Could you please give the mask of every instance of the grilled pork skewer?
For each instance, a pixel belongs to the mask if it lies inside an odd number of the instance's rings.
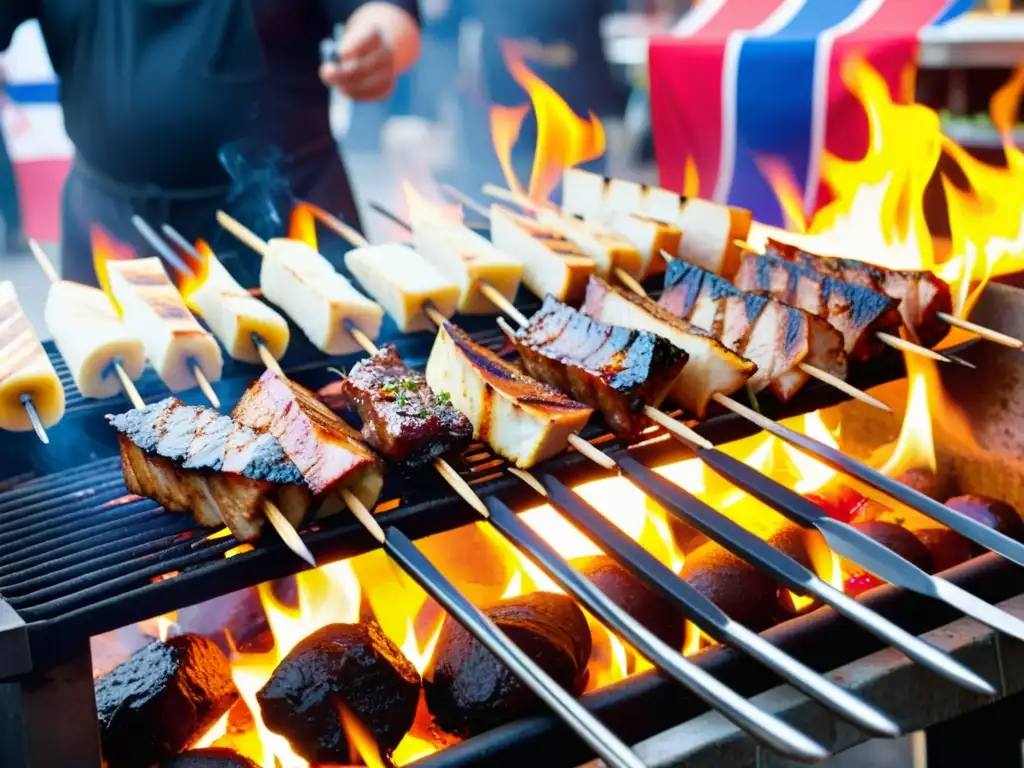
[[[198,385],[216,408],[220,402],[209,384],[221,378],[223,363],[220,348],[213,336],[201,327],[185,304],[179,291],[170,280],[159,257],[109,262],[105,264],[111,296],[120,309],[125,324],[138,332],[143,342],[147,359],[171,392],[179,392]]]
[[[34,430],[41,442],[48,445],[49,439],[46,430],[60,421],[65,411],[65,394],[59,378],[21,306],[13,282],[0,280],[0,429],[11,431],[23,431]]]
[[[806,252],[794,246],[769,239],[767,246],[768,252],[809,267],[818,272],[846,282],[859,285],[885,295],[897,302],[904,327],[913,341],[929,348],[934,347],[948,332],[948,325],[939,316],[952,312],[952,300],[949,286],[932,272],[925,270],[893,270],[875,266],[861,261],[820,256]]]
[[[135,389],[133,382],[141,376],[145,363],[145,354],[142,341],[124,325],[106,294],[101,290],[70,281],[62,281],[45,252],[36,240],[29,240],[30,250],[51,284],[44,310],[44,320],[58,350],[66,362],[77,387],[84,397],[97,398],[113,397],[121,388],[131,397]],[[109,377],[112,371],[117,378]]]
[[[722,277],[680,260],[672,260],[665,274],[665,288],[657,303],[674,314],[708,331],[730,348],[754,361],[759,370],[751,380],[755,392],[768,387],[781,402],[788,401],[808,379],[807,365],[839,379],[847,377],[847,361],[843,336],[824,319],[777,300],[772,296],[744,293]]]
[[[168,510],[191,513],[198,525],[205,527],[227,526],[239,542],[251,542],[259,538],[266,520],[265,508],[269,502],[279,509],[292,526],[302,524],[310,505],[311,495],[297,468],[286,456],[279,443],[270,434],[260,434],[209,408],[187,405],[171,396],[159,402],[121,414],[107,416],[108,422],[118,431],[123,471],[128,490],[156,501]]]
[[[887,621],[864,610],[856,602],[827,586],[816,576],[755,537],[748,537],[754,544],[738,548],[738,553],[798,591],[804,589],[859,623],[924,665],[959,684],[984,692],[992,690],[985,682],[953,660]],[[435,467],[451,486],[468,504],[509,536],[515,535],[488,514],[488,510],[456,471],[442,459],[436,459]],[[710,536],[727,545],[735,546],[734,525],[706,506],[697,512],[705,521],[711,520],[706,529]],[[687,597],[693,589],[677,579],[678,589],[674,591],[674,598],[705,631],[714,624],[714,617],[699,607],[697,602]],[[734,644],[788,678],[788,666],[780,667],[777,660],[755,643],[748,642],[734,633],[726,633]],[[615,462],[573,434],[567,440],[588,458],[607,469],[615,469]],[[354,245],[360,246],[368,244],[362,236],[346,227],[339,227],[334,230]],[[543,494],[546,490],[528,473],[513,468],[512,472]],[[440,329],[453,326],[427,305],[423,310],[438,323]],[[587,525],[583,525],[589,534],[615,549],[616,543]],[[368,353],[377,354],[376,347],[366,339],[361,342]],[[806,683],[796,679],[794,683],[806,690]],[[688,505],[687,515],[694,514],[694,506]],[[640,482],[627,473],[634,482]]]

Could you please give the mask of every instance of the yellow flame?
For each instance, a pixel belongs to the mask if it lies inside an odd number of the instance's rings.
[[[316,226],[316,215],[312,204],[301,202],[294,205],[291,214],[289,228],[289,238],[304,242],[315,250],[319,250],[318,245],[318,236]]]
[[[523,188],[514,171],[511,159],[512,149],[519,137],[522,124],[531,107],[493,107],[491,111],[491,128],[495,149],[510,189],[537,202],[545,202],[558,183],[564,170],[601,157],[607,148],[603,125],[592,112],[587,120],[576,115],[560,95],[526,66],[521,47],[506,40],[502,48],[506,66],[513,78],[528,94],[537,124],[537,138],[528,190],[524,193]]]
[[[202,258],[197,260],[191,254],[184,252],[179,252],[179,254],[192,270],[193,275],[182,274],[178,282],[178,288],[187,305],[194,311],[199,313],[199,309],[191,300],[197,290],[205,283],[209,276],[209,259],[214,256],[213,251],[205,240],[199,238],[194,245]]]
[[[107,262],[111,260],[130,260],[135,258],[133,251],[126,245],[119,242],[106,230],[98,225],[90,226],[91,247],[94,269],[99,285],[109,298],[118,314],[123,314],[122,310],[110,289]]]
[[[688,156],[684,166],[684,179],[682,193],[684,197],[695,197],[699,195],[700,191],[700,178],[698,169],[695,161],[692,156]]]

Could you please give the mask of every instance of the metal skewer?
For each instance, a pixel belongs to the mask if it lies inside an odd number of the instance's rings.
[[[45,445],[49,445],[50,440],[33,401],[31,394],[23,393],[19,399],[27,414],[37,437]]]
[[[135,213],[131,219],[133,225],[143,236],[157,251],[158,255],[171,265],[176,271],[196,277],[190,266],[183,260],[171,249],[164,247],[158,247],[154,243],[162,243],[158,235],[142,217]]]
[[[253,331],[251,338],[258,355],[266,368],[272,371],[281,378],[286,378],[278,360],[273,355],[263,338]],[[174,228],[168,224],[163,224],[160,229],[166,237],[179,248],[197,261],[201,262],[205,259],[200,252],[182,235]]]
[[[120,380],[122,389],[135,408],[144,408],[144,403],[135,386],[120,360],[115,359],[112,363],[113,370]],[[28,242],[29,248],[37,263],[51,284],[60,283],[60,277],[45,251],[36,240],[30,238]],[[47,443],[48,439],[42,442]]]

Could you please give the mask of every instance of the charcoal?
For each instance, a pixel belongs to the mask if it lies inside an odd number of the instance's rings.
[[[870,521],[852,524],[854,528],[891,550],[912,564],[927,572],[932,572],[933,564],[929,550],[913,533],[898,524],[882,521]],[[856,575],[866,571],[862,566],[844,558],[839,558],[843,572],[849,575]]]
[[[446,617],[434,654],[423,677],[427,706],[439,729],[463,738],[467,738],[519,717],[544,711],[544,705],[505,666],[459,624]],[[504,600],[484,609],[485,613],[535,662],[561,686],[575,695],[582,693],[588,679],[587,664],[591,651],[591,635],[585,616],[571,598],[560,594],[537,592]]]
[[[183,635],[149,644],[96,682],[95,690],[104,758],[109,768],[146,767],[184,751],[229,710],[240,695],[232,679],[229,660],[212,641],[197,635]]]
[[[387,753],[394,749],[412,725],[420,693],[420,678],[416,670],[374,620],[356,624],[329,624],[299,642],[277,667],[257,696],[264,723],[271,730],[287,738],[296,753],[312,763],[347,763],[350,753],[339,705],[343,704],[364,726],[382,751]]]
[[[213,747],[188,751],[160,763],[159,768],[260,768],[257,764],[248,758],[230,749]]]
[[[1018,541],[1024,541],[1024,522],[1019,514],[1010,504],[995,498],[973,494],[967,494],[947,499],[945,504],[955,510]],[[979,554],[985,551],[980,545],[974,545],[974,551]]]
[[[574,559],[571,564],[607,595],[617,605],[669,646],[677,649],[682,647],[684,620],[675,607],[639,579],[608,556],[599,555]]]
[[[176,625],[178,632],[199,634],[215,642],[221,650],[228,654],[235,650],[244,653],[267,653],[273,648],[274,641],[257,588],[251,587],[178,610]]]
[[[773,625],[776,613],[777,585],[771,578],[714,542],[708,542],[687,555],[681,575],[683,579],[713,602],[733,619],[756,631]]]

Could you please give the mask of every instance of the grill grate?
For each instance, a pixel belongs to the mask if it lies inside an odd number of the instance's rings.
[[[261,582],[295,573],[305,567],[270,531],[257,548],[226,557],[238,544],[230,535],[211,539],[209,530],[197,529],[188,515],[166,513],[152,501],[129,495],[123,484],[115,439],[101,415],[129,407],[127,401],[86,401],[76,394],[65,365],[57,360],[58,371],[69,388],[69,415],[51,434],[58,451],[81,440],[83,434],[95,435],[86,461],[72,450],[64,455],[64,465],[43,476],[13,481],[0,494],[0,596],[26,623],[34,661],[58,657],[74,641]],[[378,511],[381,524],[397,524],[409,537],[420,537],[469,523],[476,517],[430,468],[400,471],[391,468]],[[376,546],[371,537],[351,517],[340,515],[311,524],[302,537],[321,563],[357,554]],[[475,444],[452,463],[482,494],[499,493],[511,503],[534,498],[482,444]],[[326,366],[352,364],[361,356],[328,361],[301,348],[308,343],[295,334],[295,347],[286,360],[286,370],[298,381],[314,389],[332,379]],[[769,416],[796,415],[844,400],[838,391],[811,381],[794,404],[774,410],[765,402]],[[698,429],[716,444],[751,434],[757,430],[731,413],[707,418]],[[547,462],[545,468],[574,483],[600,475],[600,471],[572,451]],[[389,324],[381,338],[393,340],[408,363],[421,367],[429,354],[432,335],[400,336]],[[258,372],[258,368],[230,363],[217,389],[225,404],[233,403]],[[672,440],[654,440],[631,450],[642,460],[653,465],[688,456],[684,449]],[[866,387],[903,376],[901,361],[893,357],[863,371],[854,383]],[[476,341],[497,350],[505,339],[489,317],[465,323]],[[158,379],[150,371],[139,385],[148,401],[165,396]],[[4,441],[4,465],[19,452],[18,441]],[[592,441],[604,435],[603,427],[594,423],[583,435]]]

